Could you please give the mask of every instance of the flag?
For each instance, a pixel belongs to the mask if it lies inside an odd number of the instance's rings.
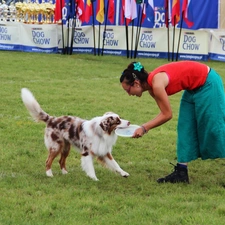
[[[169,23],[169,0],[165,0],[164,2],[165,16],[165,24],[168,29]]]
[[[120,24],[123,25],[124,24],[125,10],[125,0],[122,0],[121,2],[121,6],[120,19]]]
[[[97,11],[96,19],[98,22],[103,23],[104,21],[104,0],[97,0],[97,8],[96,13]]]
[[[191,2],[193,1],[190,0],[183,0],[182,11],[183,18],[189,28],[193,26],[194,24],[192,14],[192,6]]]
[[[146,3],[146,14],[147,20],[153,24],[154,26],[155,16],[154,8],[154,4],[153,0],[144,0]]]
[[[173,0],[172,7],[172,16],[171,14],[172,19],[171,21],[173,26],[175,26],[180,20],[180,0]]]
[[[66,21],[67,20],[74,18],[75,18],[76,11],[75,6],[75,0],[65,0],[65,5],[67,9]]]
[[[65,5],[65,4],[64,0],[56,0],[55,5],[55,10],[54,21],[56,22],[60,20],[62,20],[62,9]]]
[[[88,23],[90,19],[90,18],[93,14],[92,13],[92,4],[91,0],[87,0],[87,1],[85,9],[85,22]]]
[[[127,20],[127,25],[133,20],[136,18],[137,18],[137,5],[135,0],[125,0],[125,18],[127,19],[126,22]]]
[[[108,8],[109,6],[108,11],[108,19],[112,25],[114,23],[115,11],[115,7],[114,0],[108,0],[108,5],[109,3]]]
[[[76,8],[76,14],[78,19],[82,22],[86,21],[85,20],[84,1],[82,0],[76,0],[76,5],[77,3]]]
[[[143,23],[146,17],[146,5],[148,0],[144,0],[144,1],[145,2],[141,3],[142,13],[142,19],[141,23]]]

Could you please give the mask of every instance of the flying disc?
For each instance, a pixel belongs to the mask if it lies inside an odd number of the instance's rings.
[[[130,125],[129,127],[125,128],[117,128],[115,131],[115,132],[118,136],[125,137],[132,137],[136,129],[140,128],[140,126],[136,125]]]

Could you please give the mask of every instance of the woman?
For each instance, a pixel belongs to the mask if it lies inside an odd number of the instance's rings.
[[[173,183],[182,182],[189,183],[187,163],[198,158],[206,159],[225,158],[225,99],[223,83],[220,77],[215,71],[204,64],[192,61],[182,61],[165,64],[148,73],[139,62],[133,62],[124,70],[120,78],[121,85],[126,92],[130,95],[141,97],[143,92],[148,91],[150,95],[154,98],[161,112],[154,118],[148,121],[135,131],[133,138],[140,138],[150,130],[165,123],[172,118],[172,111],[168,96],[184,90],[181,101],[177,129],[178,134],[177,141],[177,155],[178,163],[174,168],[174,172],[165,177],[157,179],[158,183],[169,182]]]

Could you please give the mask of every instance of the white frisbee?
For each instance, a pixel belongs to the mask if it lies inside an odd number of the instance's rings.
[[[117,128],[115,131],[115,132],[118,136],[125,137],[132,137],[136,129],[140,128],[140,126],[138,125],[130,125],[129,127],[125,128]]]

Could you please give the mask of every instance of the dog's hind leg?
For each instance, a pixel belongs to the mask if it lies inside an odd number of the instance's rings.
[[[70,143],[66,141],[64,141],[64,144],[63,149],[61,153],[61,156],[59,162],[62,173],[62,174],[66,174],[68,173],[66,167],[66,159],[69,154],[70,150]]]
[[[113,156],[109,153],[107,153],[107,155],[103,157],[98,157],[98,160],[103,163],[106,167],[113,171],[118,173],[122,176],[124,177],[128,177],[129,175],[130,174],[121,169],[117,162],[114,160]]]
[[[88,155],[82,155],[81,158],[81,164],[83,171],[85,171],[87,175],[91,178],[96,181],[98,181],[97,177],[96,176],[94,167],[93,162],[93,156],[90,154],[86,154]]]
[[[53,174],[51,168],[53,160],[54,160],[59,153],[59,151],[51,148],[49,150],[49,154],[47,159],[46,162],[46,175],[49,177],[53,177]]]

